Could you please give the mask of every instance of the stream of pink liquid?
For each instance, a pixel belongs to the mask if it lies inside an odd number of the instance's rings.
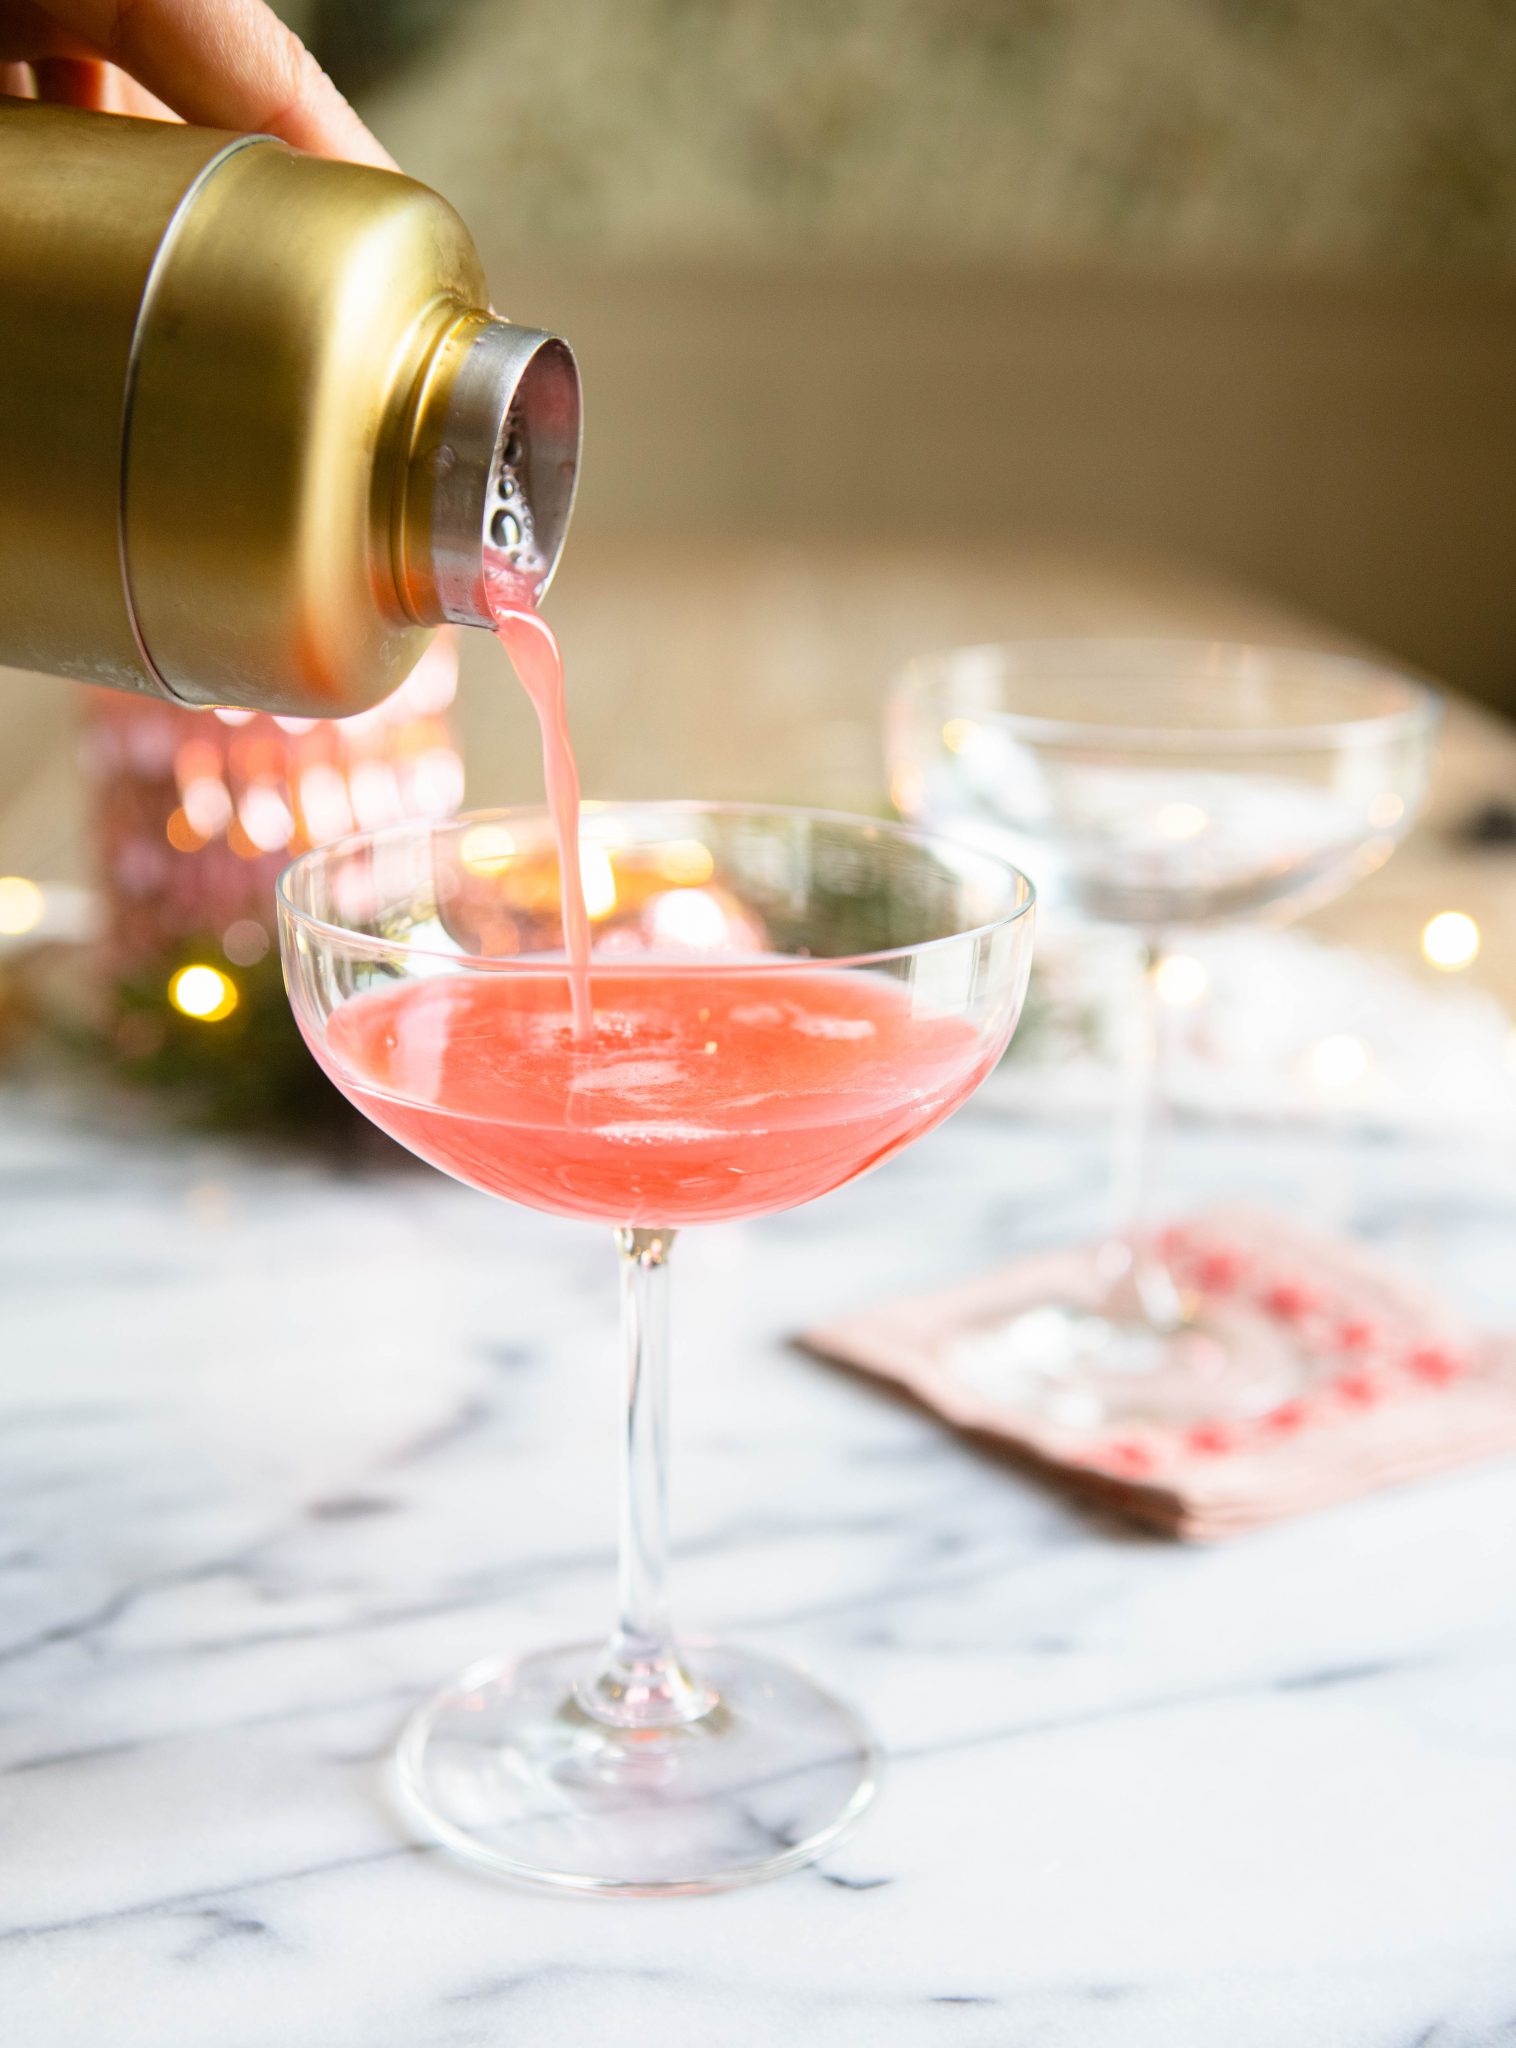
[[[568,974],[437,976],[359,995],[338,1006],[313,1048],[334,1081],[372,1120],[420,1157],[476,1187],[551,1212],[627,1225],[670,1226],[794,1207],[854,1178],[942,1119],[972,1091],[1000,1050],[966,1019],[936,1012],[886,975],[764,961],[703,971],[677,961],[661,974],[601,963],[590,1003],[590,924],[582,892],[578,838],[579,782],[567,726],[561,653],[524,577],[492,575],[489,586],[495,629],[537,713],[560,870],[560,898]]]
[[[560,878],[560,905],[569,976],[574,1036],[587,1039],[593,1028],[589,967],[591,936],[582,883],[579,841],[580,781],[567,721],[563,661],[556,635],[537,611],[530,583],[518,573],[500,571],[489,575],[487,587],[495,630],[536,713],[540,730],[547,797],[553,824]]]

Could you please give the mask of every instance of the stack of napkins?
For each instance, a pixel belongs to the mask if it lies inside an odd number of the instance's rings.
[[[1234,1343],[1287,1344],[1298,1361],[1298,1388],[1268,1411],[1243,1420],[1198,1411],[1182,1423],[1077,1423],[1055,1418],[1026,1382],[992,1369],[994,1328],[1016,1314],[1061,1295],[1090,1271],[1089,1252],[1028,1257],[954,1288],[881,1305],[803,1335],[808,1350],[900,1384],[953,1425],[989,1437],[1101,1502],[1184,1538],[1213,1539],[1472,1460],[1516,1450],[1516,1338],[1481,1336],[1364,1249],[1258,1210],[1231,1209],[1169,1229],[1163,1249],[1202,1311]]]

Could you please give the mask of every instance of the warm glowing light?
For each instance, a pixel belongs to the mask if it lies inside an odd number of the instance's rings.
[[[217,774],[201,772],[183,785],[183,810],[190,827],[202,840],[213,838],[230,824],[233,811],[231,796],[225,784]]]
[[[899,768],[891,775],[890,788],[891,800],[896,810],[904,817],[913,817],[923,801],[923,779],[919,771],[914,768]]]
[[[604,848],[614,852],[624,850],[629,844],[628,834],[623,824],[613,815],[601,815],[609,809],[603,800],[583,799],[580,805],[581,827],[581,840],[589,839]]]
[[[1176,953],[1165,955],[1154,970],[1154,987],[1159,1000],[1172,1007],[1190,1007],[1200,1002],[1208,991],[1210,978],[1204,964],[1194,957]]]
[[[1367,807],[1366,814],[1369,823],[1379,829],[1388,829],[1400,822],[1405,814],[1405,803],[1402,797],[1393,791],[1385,791],[1373,796]]]
[[[313,730],[318,722],[315,718],[276,716],[274,722],[278,728],[292,735],[299,735]]]
[[[230,978],[209,965],[195,964],[179,970],[170,980],[168,992],[171,1003],[185,1016],[204,1022],[218,1022],[230,1015],[237,1008],[238,992]]]
[[[249,781],[279,780],[282,776],[290,751],[271,732],[257,731],[231,743],[228,754],[235,769]]]
[[[581,841],[581,874],[585,906],[590,919],[602,919],[616,908],[618,898],[615,874],[606,848],[599,843]]]
[[[650,908],[650,922],[654,936],[663,942],[699,950],[716,949],[729,942],[729,926],[726,913],[718,899],[708,891],[696,888],[682,888],[669,891],[657,898]]]
[[[228,959],[235,965],[253,966],[267,955],[271,943],[269,934],[263,924],[254,919],[239,919],[229,925],[223,935],[222,945]]]
[[[385,701],[351,717],[344,718],[339,729],[339,736],[345,751],[351,754],[361,750],[370,740],[383,733],[391,722],[390,709],[406,686],[402,685],[401,690]],[[382,746],[384,742],[381,737],[378,742]]]
[[[1479,953],[1481,940],[1478,926],[1472,917],[1457,911],[1445,911],[1434,916],[1424,927],[1421,937],[1423,955],[1434,966],[1444,971],[1457,971],[1470,965]]]
[[[350,778],[351,803],[359,825],[367,831],[395,822],[403,813],[404,807],[395,770],[385,762],[369,760],[359,763],[353,768]]]
[[[225,751],[224,747],[209,739],[190,738],[181,742],[175,751],[174,760],[175,775],[182,794],[197,778],[208,777],[219,779]]]
[[[243,795],[239,809],[242,826],[248,837],[261,851],[270,853],[284,850],[290,843],[294,828],[294,817],[279,786],[271,781],[256,781],[249,784]]]
[[[349,832],[354,822],[345,780],[333,767],[318,763],[302,771],[299,780],[299,801],[307,836],[313,844],[320,844]]]
[[[696,886],[709,880],[714,872],[715,862],[709,848],[699,841],[691,839],[671,842],[659,851],[656,864],[660,873],[669,881],[686,886]]]
[[[223,724],[234,727],[239,727],[250,723],[255,715],[252,711],[230,707],[219,707],[214,710],[214,717]]]
[[[460,847],[460,856],[463,866],[470,872],[484,877],[499,874],[508,866],[516,852],[516,842],[510,831],[502,825],[486,823],[471,827],[463,836]]]
[[[45,905],[43,892],[34,881],[20,876],[0,876],[0,935],[21,936],[34,930],[41,921]]]
[[[457,690],[459,655],[456,635],[444,629],[438,633],[409,676],[390,700],[389,708],[399,719],[440,714],[453,702]]]
[[[187,853],[197,851],[206,844],[206,837],[196,830],[184,807],[176,807],[167,820],[165,827],[165,836],[176,851]]]
[[[445,818],[457,809],[462,800],[464,789],[464,771],[461,759],[451,747],[432,747],[420,754],[413,763],[411,771],[411,789],[412,807],[429,818]]]
[[[1192,802],[1175,800],[1160,807],[1153,822],[1159,837],[1173,841],[1183,841],[1197,837],[1207,829],[1211,821],[1207,810]]]
[[[1321,1089],[1332,1092],[1350,1089],[1362,1079],[1370,1063],[1369,1051],[1361,1039],[1351,1034],[1333,1034],[1318,1041],[1307,1058],[1311,1080]]]
[[[942,740],[947,749],[956,754],[966,753],[978,737],[979,729],[974,720],[958,717],[946,721],[942,728]]]

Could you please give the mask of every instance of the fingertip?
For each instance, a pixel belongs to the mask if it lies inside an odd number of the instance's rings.
[[[390,171],[397,167],[300,40],[262,0],[134,0],[132,6],[118,5],[117,34],[111,56],[145,89],[184,119],[206,126],[273,135],[302,150]],[[0,0],[1,17],[10,0]]]
[[[335,159],[394,172],[398,167],[337,87],[306,50],[300,52],[304,86],[300,96],[271,126],[273,132],[300,148]]]
[[[398,173],[400,167],[379,141],[355,115],[351,115],[346,127],[347,132],[333,152],[346,161]]]
[[[395,170],[395,164],[315,57],[291,34],[286,47],[294,53],[294,66],[299,82],[298,91],[285,111],[288,126],[280,131],[298,146],[338,159],[370,167]]]
[[[344,119],[328,116],[270,123],[269,131],[302,150],[334,160],[394,172],[399,169],[395,161],[355,115]]]

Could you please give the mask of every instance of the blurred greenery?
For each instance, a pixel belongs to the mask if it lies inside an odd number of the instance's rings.
[[[306,1140],[324,1147],[357,1141],[374,1131],[325,1076],[307,1048],[289,1006],[276,951],[254,965],[219,968],[237,990],[236,1008],[216,1022],[183,1015],[170,1000],[168,989],[178,969],[222,956],[213,937],[188,941],[147,969],[115,983],[106,1022],[67,1034],[75,1052],[110,1078],[161,1095],[174,1118],[198,1127]]]

